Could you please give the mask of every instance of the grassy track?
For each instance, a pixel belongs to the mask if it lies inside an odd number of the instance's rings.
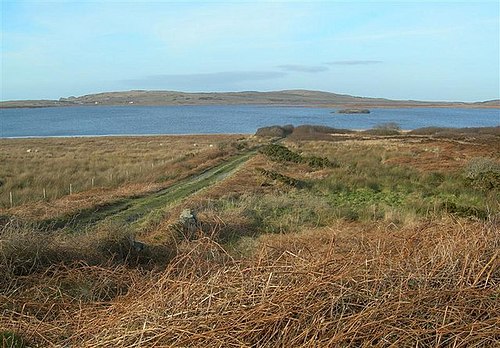
[[[157,192],[144,196],[126,198],[109,204],[82,211],[77,214],[60,218],[56,220],[45,221],[44,224],[52,228],[59,228],[66,227],[75,232],[104,220],[116,222],[131,223],[137,224],[146,219],[151,214],[171,204],[179,201],[227,177],[257,152],[252,151],[234,157],[227,161],[203,172],[182,180],[172,185]]]

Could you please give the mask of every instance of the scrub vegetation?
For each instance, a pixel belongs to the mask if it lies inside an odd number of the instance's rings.
[[[0,337],[6,347],[208,347],[358,347],[367,346],[430,347],[490,347],[499,345],[500,232],[500,138],[496,129],[471,131],[424,129],[409,134],[385,125],[370,132],[341,131],[333,135],[320,127],[315,138],[315,128],[295,127],[300,131],[280,140],[246,136],[9,140],[1,140],[0,148],[7,165],[2,168],[3,194],[23,180],[19,176],[43,174],[44,163],[25,150],[40,142],[57,159],[74,146],[89,153],[78,160],[76,172],[90,173],[85,164],[93,158],[89,149],[111,162],[104,169],[115,173],[164,159],[166,163],[123,182],[117,181],[105,188],[89,188],[82,192],[51,197],[42,202],[28,193],[35,190],[27,179],[23,204],[12,207],[4,202],[0,214]],[[196,213],[195,223],[187,228],[178,217],[187,207]],[[84,219],[92,210],[107,217],[91,223]],[[114,213],[113,205],[124,200],[130,209]],[[48,220],[71,216],[64,224],[47,224]],[[208,167],[219,176],[209,180]],[[179,187],[166,195],[160,193],[169,187]],[[84,222],[78,230],[71,228],[76,221]],[[157,145],[149,151],[146,146],[151,140]],[[15,150],[23,159],[14,159]],[[102,193],[102,199],[91,198]]]

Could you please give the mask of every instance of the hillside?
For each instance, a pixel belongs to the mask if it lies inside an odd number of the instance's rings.
[[[500,108],[500,100],[494,100],[474,103],[452,102],[431,102],[408,100],[392,100],[380,98],[371,98],[317,91],[301,90],[291,90],[264,92],[251,91],[215,93],[189,93],[173,91],[155,91],[135,90],[123,92],[111,92],[92,94],[76,97],[61,98],[57,100],[21,100],[0,102],[0,108],[39,107],[96,105],[136,105],[149,106],[172,105],[234,105],[243,104],[266,105],[312,106],[323,107],[448,107]]]

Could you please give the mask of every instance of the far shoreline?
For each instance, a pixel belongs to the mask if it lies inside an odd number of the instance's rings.
[[[6,137],[0,137],[0,141],[2,140],[25,139],[56,139],[79,138],[117,138],[124,137],[122,138],[151,137],[179,137],[214,136],[251,136],[255,134],[251,133],[188,133],[184,134],[180,133],[174,134],[116,134],[94,135],[65,135],[43,136],[28,136]]]
[[[366,104],[281,104],[241,103],[204,104],[202,103],[184,104],[134,104],[130,105],[124,104],[89,104],[67,105],[62,104],[48,105],[27,105],[5,106],[0,104],[0,110],[19,109],[37,109],[60,108],[72,108],[89,107],[93,108],[108,107],[121,107],[125,108],[136,107],[191,107],[202,106],[206,107],[213,106],[244,106],[267,107],[287,107],[310,108],[333,109],[350,108],[379,109],[455,109],[500,109],[500,104],[496,105],[487,104],[486,106],[479,103],[458,103],[444,104],[438,103],[426,104],[422,102],[424,104],[380,104],[376,105]],[[0,103],[11,103],[9,101]]]
[[[500,108],[500,99],[494,99],[474,102],[452,101],[432,101],[409,99],[392,99],[376,97],[363,97],[322,91],[295,89],[293,90],[267,91],[266,92],[252,91],[228,92],[188,92],[157,90],[139,90],[95,93],[79,96],[63,97],[56,100],[51,99],[33,100],[14,100],[0,101],[0,109],[17,108],[64,107],[87,106],[172,106],[247,105],[334,108],[404,108],[427,107],[434,108],[438,107],[481,108]]]
[[[94,135],[65,135],[43,136],[26,136],[4,137],[0,137],[0,141],[13,140],[32,140],[55,139],[77,139],[110,138],[116,139],[119,138],[139,138],[184,137],[238,137],[236,136],[247,137],[258,136],[255,132],[253,133],[194,133],[156,134],[116,134]],[[422,127],[411,129],[404,129],[392,130],[398,133],[386,134],[371,134],[370,131],[377,130],[377,127],[362,129],[358,128],[354,129],[337,129],[341,131],[346,130],[352,132],[347,134],[333,132],[327,134],[338,136],[346,136],[361,135],[386,137],[409,136],[412,131],[421,130],[434,129],[437,131],[471,131],[494,129],[499,129],[498,133],[500,134],[500,125],[495,126],[469,127],[436,127],[432,126],[426,127]],[[304,126],[321,126],[321,125],[301,125]],[[287,139],[286,135],[283,139]]]

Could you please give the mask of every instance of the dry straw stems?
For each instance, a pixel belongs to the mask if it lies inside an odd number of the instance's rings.
[[[20,333],[30,342],[49,347],[359,347],[367,346],[430,347],[492,347],[500,344],[499,257],[500,235],[494,222],[481,223],[464,220],[446,220],[399,228],[377,225],[338,223],[332,227],[285,235],[268,235],[258,238],[252,255],[244,259],[235,259],[214,239],[207,237],[179,244],[178,256],[161,271],[148,271],[122,266],[88,266],[80,264],[52,267],[37,276],[16,278],[2,291],[0,327]]]

